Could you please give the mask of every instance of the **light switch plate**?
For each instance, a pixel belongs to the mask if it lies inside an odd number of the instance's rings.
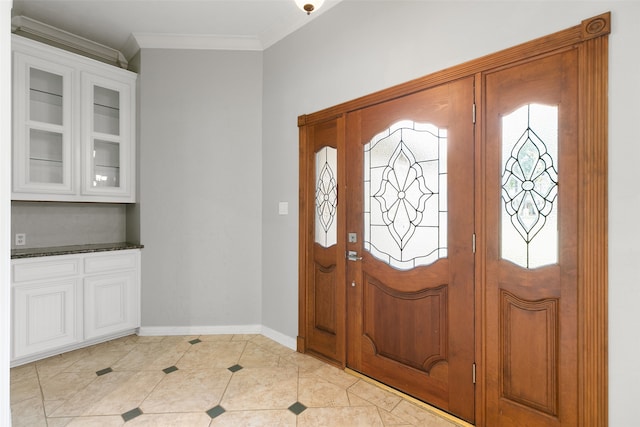
[[[288,215],[288,202],[279,202],[278,209],[279,216],[280,215]]]

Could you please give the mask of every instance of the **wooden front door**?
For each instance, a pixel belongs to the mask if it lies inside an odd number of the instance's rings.
[[[474,421],[474,393],[473,374],[474,352],[474,131],[473,116],[474,78],[466,78],[349,113],[346,120],[347,252],[347,366],[470,421]]]
[[[578,51],[571,49],[566,51],[487,73],[485,77],[485,136],[486,162],[485,176],[486,248],[486,330],[487,426],[577,426],[578,377],[578,309],[577,305],[578,205]]]

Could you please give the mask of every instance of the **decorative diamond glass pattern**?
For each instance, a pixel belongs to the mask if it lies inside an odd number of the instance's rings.
[[[316,186],[315,201],[315,242],[327,248],[337,243],[337,226],[336,222],[337,206],[337,181],[336,177],[337,163],[337,149],[330,147],[322,147],[315,155]]]
[[[503,117],[502,124],[502,197],[504,201],[501,218],[501,257],[525,268],[534,268],[557,263],[558,256],[557,204],[558,182],[558,107],[530,103]]]
[[[447,131],[430,124],[422,124],[406,120],[398,122],[372,138],[364,147],[364,248],[377,258],[398,269],[405,270],[432,263],[447,256]]]

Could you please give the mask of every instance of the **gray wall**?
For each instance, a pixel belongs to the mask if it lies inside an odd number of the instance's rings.
[[[126,206],[121,204],[78,203],[34,202],[16,202],[11,203],[12,220],[11,227],[12,234],[11,245],[12,249],[103,243],[123,242],[127,240],[126,229]],[[26,246],[15,246],[15,233],[26,233]]]
[[[609,331],[610,426],[628,426],[638,424],[635,397],[640,393],[640,350],[637,344],[637,327],[640,323],[640,251],[636,212],[640,211],[640,193],[634,183],[638,180],[635,162],[640,156],[636,127],[640,112],[640,95],[638,50],[640,2],[558,1],[551,2],[429,1],[345,1],[264,52],[263,145],[263,223],[262,324],[294,338],[297,333],[297,240],[298,138],[296,116],[309,113],[557,31],[579,24],[581,20],[611,10],[613,30],[610,39],[610,100],[609,206],[610,294]],[[286,217],[276,215],[279,200],[290,200],[290,215]]]
[[[133,204],[128,204],[126,208],[126,229],[127,241],[133,243],[141,243],[140,232],[140,211],[138,202]],[[136,174],[135,189],[138,201],[140,196],[140,151],[141,143],[136,143]],[[140,53],[139,53],[129,60],[129,70],[139,74],[140,70]],[[136,84],[136,114],[138,124],[141,113],[140,92],[140,84]],[[136,141],[140,141],[140,126],[136,126]]]
[[[262,52],[143,49],[140,56],[139,101],[141,105],[140,128],[139,208],[141,241],[144,245],[142,268],[142,327],[224,326],[229,325],[259,325],[261,320],[261,212]]]

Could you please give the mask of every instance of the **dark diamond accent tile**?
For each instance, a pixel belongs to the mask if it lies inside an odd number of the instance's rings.
[[[299,402],[295,402],[295,403],[291,405],[288,409],[296,415],[298,415],[302,413],[303,411],[307,409],[307,407],[301,403]]]
[[[195,339],[194,339],[190,341],[188,342],[193,345],[194,344],[200,343],[201,341],[201,340],[197,338]]]
[[[178,370],[179,369],[175,366],[173,366],[163,369],[163,372],[166,374],[168,374]]]
[[[244,368],[240,365],[236,364],[228,368],[228,370],[232,372],[236,372]]]
[[[124,421],[127,422],[143,414],[140,408],[135,408],[121,415]]]
[[[114,371],[109,367],[98,371],[96,371],[96,375],[99,376],[101,376],[107,374]]]
[[[212,418],[212,419],[224,413],[225,411],[225,409],[219,405],[212,408],[205,412]]]

